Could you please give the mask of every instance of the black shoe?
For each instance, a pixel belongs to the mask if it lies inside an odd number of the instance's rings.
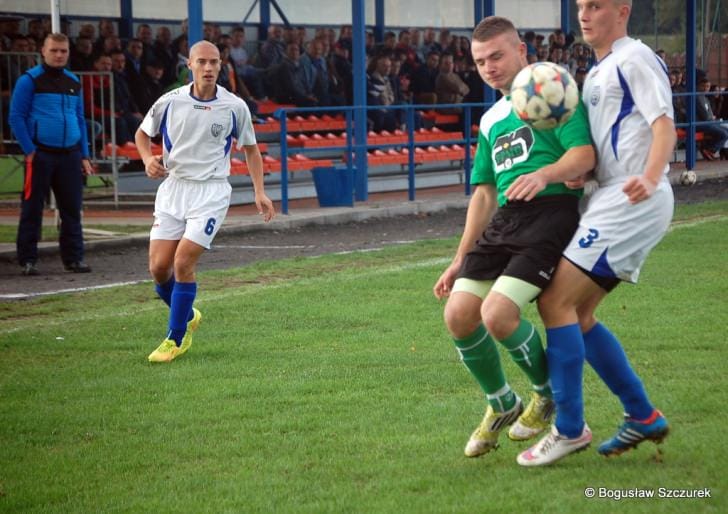
[[[82,261],[76,261],[78,262],[64,263],[64,267],[65,271],[69,272],[78,273],[86,273],[91,272],[91,268],[87,264]]]
[[[39,271],[36,265],[36,263],[32,262],[28,262],[24,264],[23,263],[21,274],[25,276],[34,276],[39,275]]]

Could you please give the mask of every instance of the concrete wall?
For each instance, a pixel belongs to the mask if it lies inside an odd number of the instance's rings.
[[[459,28],[473,27],[474,22],[474,0],[384,0],[386,25],[397,27],[425,26]],[[296,24],[337,24],[349,23],[351,19],[351,0],[278,0],[279,5],[289,20]],[[519,27],[551,29],[560,25],[560,0],[496,0],[496,14],[511,18]],[[187,16],[187,0],[132,0],[132,10],[135,18],[150,19],[179,20]],[[203,0],[203,18],[211,21],[236,23],[241,21],[253,3],[253,0]],[[61,0],[61,14],[68,16],[119,17],[119,0]],[[0,12],[30,13],[44,15],[50,13],[50,0],[3,0],[0,6]],[[375,23],[374,0],[366,0],[367,24]],[[256,6],[248,22],[258,22],[258,10]],[[272,22],[280,22],[277,12],[271,8]]]

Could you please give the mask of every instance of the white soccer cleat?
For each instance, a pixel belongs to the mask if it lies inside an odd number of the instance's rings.
[[[529,467],[548,465],[561,459],[570,454],[584,450],[589,446],[592,440],[592,433],[585,422],[582,434],[576,438],[568,438],[559,434],[555,426],[552,426],[550,433],[545,436],[535,445],[518,455],[517,460],[518,464]]]

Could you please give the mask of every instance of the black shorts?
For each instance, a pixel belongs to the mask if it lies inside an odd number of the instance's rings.
[[[577,228],[580,217],[578,207],[579,200],[576,196],[567,194],[540,197],[528,202],[520,202],[508,203],[502,207],[498,208],[485,231],[472,250],[467,254],[459,271],[458,278],[466,278],[476,280],[492,280],[502,275],[517,278],[543,289],[548,285],[556,266]]]

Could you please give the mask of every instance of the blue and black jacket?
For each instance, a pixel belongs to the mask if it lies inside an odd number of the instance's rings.
[[[27,155],[35,151],[38,147],[56,150],[79,148],[84,159],[89,156],[87,133],[80,79],[65,68],[55,68],[42,64],[26,71],[17,81],[11,100],[9,118],[9,123],[23,151]]]

